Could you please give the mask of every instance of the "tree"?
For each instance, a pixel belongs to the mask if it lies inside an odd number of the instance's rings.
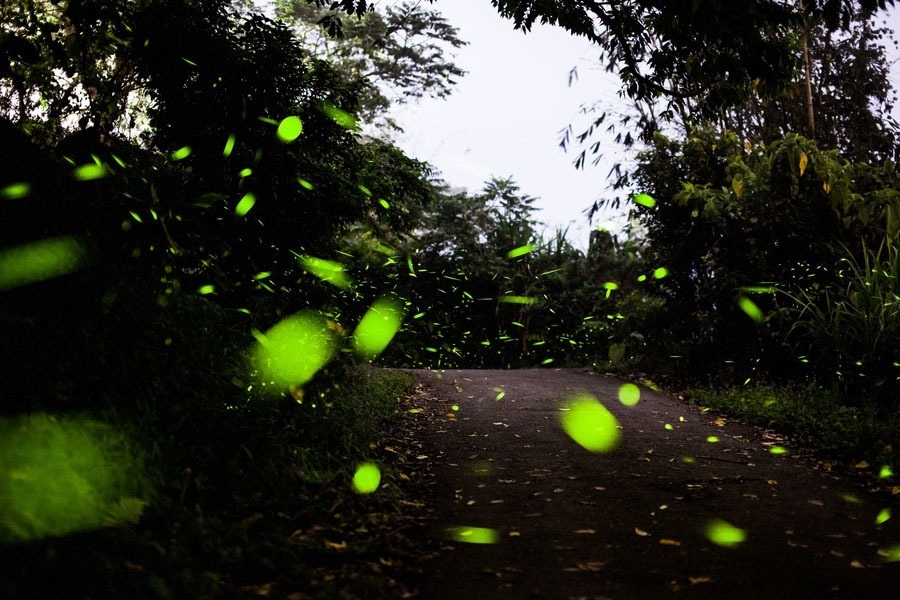
[[[610,70],[617,70],[627,95],[644,103],[664,95],[676,109],[691,99],[705,98],[702,107],[707,116],[745,100],[756,88],[777,90],[791,77],[799,60],[795,42],[789,34],[803,25],[805,14],[822,15],[828,29],[847,28],[854,3],[849,0],[812,0],[801,6],[776,0],[754,0],[737,4],[728,0],[681,0],[663,3],[653,0],[629,0],[621,2],[598,2],[594,0],[579,0],[561,3],[544,0],[491,0],[501,15],[513,21],[515,27],[527,31],[538,22],[562,27],[574,35],[587,38],[598,46]],[[363,0],[340,0],[335,3],[348,13],[363,14],[372,4]],[[860,0],[859,5],[866,9],[884,8],[894,0]],[[325,0],[307,0],[321,6]],[[678,73],[687,75],[673,80]]]
[[[337,295],[329,285],[311,283],[297,256],[329,256],[351,224],[375,220],[402,231],[431,198],[427,167],[385,142],[366,142],[354,128],[359,86],[310,54],[285,26],[256,13],[238,14],[229,1],[153,0],[138,2],[106,0],[92,3],[3,2],[2,49],[9,68],[0,72],[0,122],[9,150],[21,159],[0,163],[0,252],[52,236],[74,240],[86,256],[80,271],[3,295],[0,317],[6,322],[37,324],[41,332],[10,338],[10,354],[22,357],[11,370],[29,363],[47,365],[39,395],[55,397],[45,386],[74,385],[73,395],[92,403],[122,395],[128,379],[141,372],[150,395],[178,381],[179,370],[168,371],[167,336],[175,346],[192,332],[234,352],[199,356],[212,380],[235,366],[252,326],[263,330],[285,314],[311,306],[331,308]],[[230,383],[222,398],[243,391]]]
[[[341,21],[335,8],[304,0],[284,0],[277,4],[278,17],[290,24],[307,46],[315,49],[316,54],[337,66],[348,80],[360,80],[365,90],[360,98],[360,115],[369,122],[383,115],[389,107],[417,100],[423,97],[445,98],[452,92],[457,80],[466,73],[447,58],[447,51],[461,47],[467,43],[458,38],[457,29],[448,23],[437,11],[429,10],[418,2],[409,1],[385,7],[382,12],[368,11],[360,17]]]
[[[851,161],[879,161],[895,157],[898,125],[890,115],[895,99],[890,80],[885,42],[893,37],[891,30],[876,24],[876,16],[870,11],[854,8],[849,11],[847,27],[842,31],[829,30],[823,17],[812,20],[808,29],[809,80],[805,72],[797,72],[794,78],[777,96],[756,94],[743,104],[725,111],[715,122],[720,128],[735,132],[743,139],[756,143],[771,143],[791,133],[799,133],[817,141],[821,148],[834,148]],[[812,107],[804,90],[810,83]],[[811,109],[813,124],[808,120]]]

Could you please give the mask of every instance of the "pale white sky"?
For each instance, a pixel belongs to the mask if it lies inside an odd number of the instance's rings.
[[[598,52],[585,40],[575,38],[560,28],[537,26],[528,34],[514,30],[512,22],[502,18],[488,0],[445,0],[433,4],[459,31],[459,36],[470,44],[456,52],[455,64],[468,71],[448,100],[425,100],[417,105],[400,107],[393,114],[405,131],[395,141],[409,155],[434,165],[451,186],[464,188],[476,193],[491,176],[513,177],[524,193],[539,198],[537,219],[545,223],[549,237],[557,227],[569,227],[569,240],[578,248],[587,249],[590,227],[583,212],[606,191],[609,162],[599,167],[589,166],[577,171],[572,164],[577,151],[563,152],[558,145],[560,131],[575,119],[574,131],[579,134],[588,118],[578,114],[583,102],[601,100],[616,106],[626,106],[617,96],[619,84],[617,77],[603,72],[596,59]],[[569,88],[568,72],[577,65],[580,78]],[[612,224],[595,217],[593,226]],[[617,148],[610,142],[610,153]]]

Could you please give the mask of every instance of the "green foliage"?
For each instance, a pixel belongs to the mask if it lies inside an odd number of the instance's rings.
[[[780,89],[767,93],[755,93],[748,101],[721,114],[715,120],[720,128],[733,131],[742,139],[771,143],[792,133],[800,133],[817,141],[819,147],[838,150],[842,157],[851,161],[877,163],[895,156],[897,123],[890,114],[896,99],[889,76],[890,68],[886,46],[893,36],[891,29],[877,23],[878,16],[869,10],[848,4],[847,25],[842,31],[830,29],[823,15],[811,18],[805,30],[810,64],[809,81],[812,93],[813,132],[810,125],[805,72],[799,71]]]
[[[882,239],[896,235],[896,176],[891,162],[879,167],[845,162],[836,151],[821,151],[814,143],[795,135],[765,146],[742,143],[735,135],[696,129],[684,142],[675,142],[657,134],[652,147],[641,155],[635,179],[640,188],[657,201],[653,207],[635,203],[631,211],[645,229],[649,263],[666,267],[668,276],[655,282],[658,296],[664,301],[666,320],[659,325],[656,349],[679,357],[676,362],[669,361],[671,371],[688,378],[729,377],[738,382],[760,375],[790,376],[795,365],[783,340],[793,321],[777,304],[773,284],[784,287],[805,276],[798,264],[832,265],[842,256],[842,245],[862,238],[877,245]],[[818,270],[815,276],[819,285],[827,285],[834,275]],[[748,300],[757,308],[747,314]]]
[[[382,230],[361,229],[362,235],[348,238],[347,252],[365,266],[355,271],[357,293],[375,297],[387,286],[406,302],[404,323],[381,360],[387,364],[440,367],[506,367],[552,365],[586,365],[605,362],[611,342],[626,342],[628,360],[641,353],[646,339],[640,332],[626,329],[635,322],[631,316],[656,304],[639,293],[641,272],[644,267],[637,245],[632,240],[620,246],[610,233],[596,232],[587,255],[571,246],[564,231],[557,231],[553,237],[538,235],[532,207],[535,198],[523,195],[510,179],[493,179],[480,194],[438,192],[438,198],[426,210],[417,236],[396,236]],[[627,313],[620,307],[633,304],[634,311]]]
[[[816,449],[824,457],[852,461],[867,460],[873,465],[885,464],[897,466],[897,459],[892,450],[900,441],[900,425],[894,416],[877,416],[868,409],[846,406],[840,396],[819,387],[810,385],[782,387],[759,384],[719,389],[709,388],[691,389],[687,394],[691,401],[701,406],[725,413],[749,423],[772,429],[787,435],[799,445]]]
[[[848,404],[881,410],[891,415],[897,407],[897,384],[900,378],[900,286],[897,279],[900,274],[900,253],[893,243],[873,250],[864,246],[859,259],[848,251],[835,267],[835,281],[823,286],[813,280],[806,286],[800,285],[797,293],[785,292],[792,302],[789,310],[793,323],[788,333],[796,348],[796,352],[809,362],[820,380],[835,387]]]

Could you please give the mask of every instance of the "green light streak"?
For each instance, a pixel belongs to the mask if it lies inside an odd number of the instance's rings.
[[[596,453],[607,452],[613,449],[619,444],[621,437],[617,420],[596,398],[587,394],[583,394],[573,397],[562,410],[561,423],[564,430],[574,441],[589,451]]]
[[[79,242],[70,237],[58,237],[16,246],[0,252],[0,290],[6,290],[68,274],[84,266],[85,260],[84,250]]]
[[[371,359],[381,354],[393,338],[399,329],[403,318],[403,310],[401,304],[393,299],[381,298],[374,303],[363,317],[354,331],[353,338],[354,346],[358,353],[367,358]]]
[[[303,131],[303,125],[301,119],[296,116],[288,116],[279,123],[276,134],[280,141],[284,143],[289,143],[297,139]]]
[[[508,252],[507,255],[510,259],[519,257],[528,254],[534,250],[534,244],[528,244],[513,249]]]
[[[7,199],[14,200],[24,198],[31,194],[31,184],[26,182],[17,182],[0,188],[0,197]]]
[[[239,202],[235,208],[235,214],[239,217],[244,217],[254,206],[256,202],[256,196],[252,193],[246,193],[243,197]]]
[[[708,524],[705,532],[708,539],[715,544],[725,547],[735,547],[746,541],[746,531],[738,528],[720,519],[713,519]]]
[[[324,281],[332,284],[341,289],[348,290],[351,285],[351,281],[345,272],[343,264],[338,262],[309,256],[298,256],[298,260],[303,268],[308,272]]]
[[[450,528],[448,531],[450,538],[458,542],[477,544],[492,544],[497,543],[499,537],[497,533],[494,529],[478,527],[473,527],[460,526]]]

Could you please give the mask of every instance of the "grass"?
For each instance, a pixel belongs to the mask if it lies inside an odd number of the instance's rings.
[[[364,366],[350,366],[329,386],[297,404],[292,397],[240,409],[197,411],[202,420],[157,441],[154,477],[160,482],[157,497],[138,523],[0,547],[0,598],[53,597],[129,598],[142,599],[245,597],[325,598],[346,597],[386,598],[404,595],[403,574],[417,552],[401,532],[416,518],[415,507],[406,501],[408,487],[416,484],[415,475],[398,457],[396,441],[386,450],[385,438],[403,439],[407,410],[401,398],[413,386],[414,378],[403,373]],[[351,482],[356,467],[363,461],[373,461],[381,469],[381,485],[373,494],[355,494]],[[138,429],[149,437],[162,435],[148,416]]]
[[[815,450],[823,458],[834,459],[856,463],[866,460],[874,469],[888,464],[896,471],[900,463],[900,459],[894,449],[900,447],[900,419],[880,417],[873,410],[842,404],[832,393],[814,386],[795,386],[783,387],[758,384],[722,389],[701,388],[687,391],[686,396],[697,405],[718,411],[755,425],[773,429],[787,436],[802,446]]]

